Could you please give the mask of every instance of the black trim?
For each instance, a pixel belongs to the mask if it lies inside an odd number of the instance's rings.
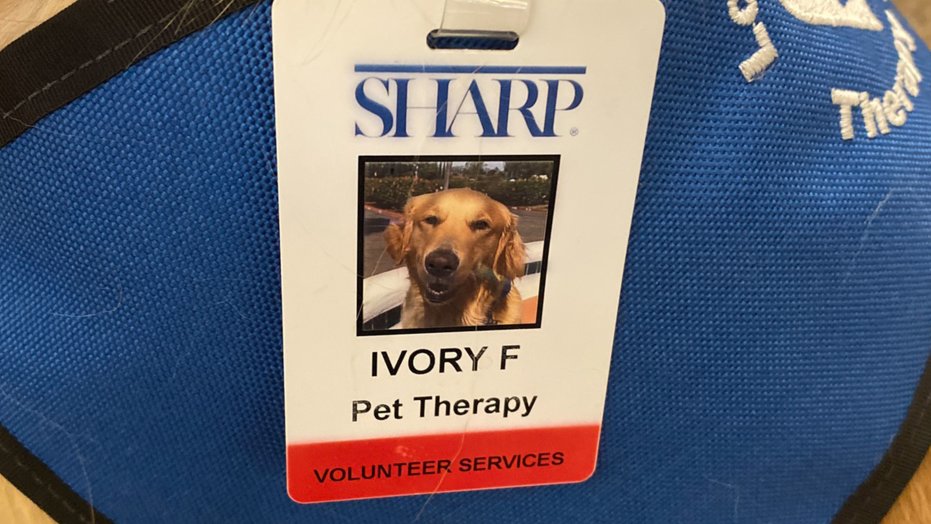
[[[27,449],[4,427],[0,424],[0,476],[4,477],[22,493],[34,502],[54,520],[61,523],[102,524],[113,522],[80,496],[40,460]]]
[[[839,524],[879,523],[886,515],[909,483],[931,447],[931,395],[931,358],[929,358],[914,394],[912,402],[896,437],[880,462],[856,491],[846,502],[836,515],[833,522]]]
[[[0,147],[10,142],[46,115],[61,107],[120,72],[142,58],[177,40],[251,4],[257,0],[204,0],[193,2],[189,0],[79,0],[0,51],[0,107]]]

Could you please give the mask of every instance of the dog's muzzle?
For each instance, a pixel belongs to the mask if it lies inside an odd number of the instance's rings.
[[[428,276],[424,293],[426,299],[432,303],[442,303],[449,299],[452,293],[452,279],[459,267],[460,263],[459,257],[450,249],[438,249],[428,254],[424,261],[424,268]]]

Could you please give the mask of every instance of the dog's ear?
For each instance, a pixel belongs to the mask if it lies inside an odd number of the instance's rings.
[[[413,216],[416,206],[417,197],[408,200],[405,206],[403,222],[390,224],[384,233],[387,253],[392,257],[396,264],[401,264],[404,260],[409,250],[413,230],[414,220]]]
[[[511,280],[524,276],[526,255],[524,244],[518,230],[518,217],[508,211],[506,226],[500,237],[495,259],[495,272],[504,277]]]
[[[392,257],[396,264],[400,264],[406,255],[409,243],[410,234],[409,230],[411,229],[409,220],[405,220],[402,224],[391,223],[384,232],[387,253]]]

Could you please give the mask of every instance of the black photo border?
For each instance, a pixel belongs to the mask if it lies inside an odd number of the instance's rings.
[[[503,155],[364,155],[358,156],[357,217],[357,242],[356,325],[356,335],[360,337],[439,333],[533,329],[539,329],[542,325],[549,253],[552,228],[555,211],[561,155],[531,154],[509,154]],[[364,267],[365,167],[366,163],[409,162],[501,162],[499,161],[553,162],[553,171],[550,181],[549,203],[545,228],[543,252],[540,269],[540,282],[537,307],[536,322],[532,324],[466,326],[428,328],[363,330],[363,298]]]

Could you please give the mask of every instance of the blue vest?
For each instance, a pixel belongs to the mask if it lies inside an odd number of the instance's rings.
[[[806,12],[796,0],[743,1],[729,11],[726,0],[666,0],[667,22],[630,242],[598,466],[593,479],[581,484],[303,506],[290,502],[285,487],[277,198],[270,1],[217,12],[192,27],[166,16],[149,28],[130,17],[108,29],[126,32],[103,58],[72,45],[75,62],[52,77],[0,70],[5,82],[34,83],[0,112],[11,127],[0,154],[0,423],[64,488],[116,521],[335,522],[782,522],[867,521],[882,515],[907,480],[931,439],[922,415],[931,395],[916,395],[931,343],[931,88],[920,76],[931,73],[929,50],[886,1],[870,0],[859,19],[840,9],[831,23]],[[57,514],[90,522],[89,507],[71,504]],[[50,21],[60,32],[87,0]],[[2,53],[26,53],[32,34]],[[120,64],[109,59],[133,48]]]

